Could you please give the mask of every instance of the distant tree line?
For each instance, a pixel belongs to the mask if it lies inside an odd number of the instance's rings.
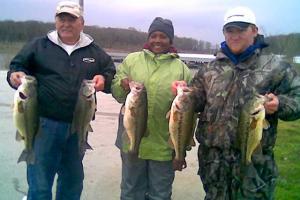
[[[266,42],[270,45],[269,48],[266,49],[267,53],[271,53],[271,52],[276,54],[285,55],[290,58],[296,56],[300,56],[300,33],[291,33],[293,34],[283,35],[270,36],[266,38]]]
[[[127,28],[129,29],[111,28],[106,28],[95,26],[86,26],[84,31],[92,36],[98,44],[99,44],[104,48],[115,50],[128,52],[133,51],[140,50],[147,39],[147,33],[138,31],[132,27]],[[54,23],[48,23],[37,21],[23,21],[21,22],[17,21],[8,20],[4,21],[0,21],[0,42],[25,42],[35,37],[44,35],[49,31],[55,29]],[[299,56],[300,54],[300,33],[292,33],[294,34],[269,36],[264,40],[271,45],[264,51],[267,53],[273,53],[283,55],[287,55],[288,57]],[[175,36],[174,42],[174,46],[181,52],[206,53],[215,53],[218,45],[202,40],[197,40],[192,38],[178,37]]]
[[[96,26],[85,26],[84,32],[88,33],[95,39],[96,43],[100,44],[104,48],[114,49],[128,51],[133,51],[140,50],[144,44],[147,38],[147,33],[138,31],[132,27],[127,28],[129,29],[113,28],[104,28]],[[54,23],[46,23],[38,21],[23,21],[21,22],[17,21],[8,20],[4,21],[0,21],[0,42],[24,42],[36,37],[44,35],[49,31],[55,29]],[[191,38],[184,38],[175,36],[174,42],[174,46],[181,52],[209,53],[215,52],[212,48],[212,44],[206,41],[198,40]]]

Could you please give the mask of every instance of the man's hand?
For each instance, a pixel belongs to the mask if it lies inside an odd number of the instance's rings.
[[[174,171],[179,170],[177,171],[181,171],[187,167],[187,165],[185,159],[181,160],[176,160],[174,157],[173,162],[173,167]]]
[[[96,91],[103,91],[104,89],[105,84],[105,80],[104,76],[100,75],[95,75],[93,78],[93,83],[94,81],[95,85],[94,87]]]
[[[129,85],[130,79],[129,78],[125,78],[121,80],[120,84],[122,88],[126,91],[129,91],[130,89]]]
[[[183,81],[173,81],[171,85],[171,89],[172,93],[176,96],[177,94],[177,87],[180,86],[186,87],[187,85],[187,83],[186,82],[182,80]]]
[[[268,101],[265,102],[264,106],[267,114],[271,114],[275,113],[278,109],[279,103],[278,97],[272,93],[267,94],[265,96],[267,97]]]
[[[18,88],[18,87],[21,83],[21,78],[26,75],[24,72],[20,71],[16,72],[11,73],[10,78],[10,82],[13,87]]]

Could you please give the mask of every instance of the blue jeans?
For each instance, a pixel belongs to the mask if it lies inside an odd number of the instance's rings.
[[[71,124],[41,117],[39,130],[34,142],[35,163],[27,165],[27,179],[29,187],[28,196],[28,200],[52,200],[52,188],[56,172],[58,175],[56,193],[56,200],[79,200],[83,187],[83,181],[84,177],[82,161],[84,154],[79,153],[77,134],[71,134]]]
[[[122,164],[122,170],[121,193],[121,200],[171,200],[172,190],[172,185],[174,180],[175,174],[173,168],[172,161],[163,161],[145,160],[141,159],[136,156],[121,152]]]

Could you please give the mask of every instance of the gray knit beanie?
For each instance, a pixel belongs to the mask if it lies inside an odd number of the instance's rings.
[[[173,41],[174,37],[174,30],[173,26],[172,21],[168,19],[164,19],[160,17],[156,17],[151,24],[148,31],[148,36],[149,38],[150,34],[156,31],[159,31],[164,33],[170,38],[171,42]]]

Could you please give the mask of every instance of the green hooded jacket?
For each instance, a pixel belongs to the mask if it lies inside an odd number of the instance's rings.
[[[165,161],[172,160],[172,153],[173,151],[168,143],[169,137],[167,113],[170,109],[174,96],[171,91],[171,85],[174,80],[184,80],[189,83],[192,78],[191,73],[186,65],[179,59],[177,54],[171,53],[155,55],[151,51],[144,49],[143,51],[132,53],[127,56],[123,62],[123,63],[118,66],[117,72],[114,78],[112,86],[112,96],[120,103],[124,103],[126,99],[127,94],[120,85],[121,80],[127,77],[134,81],[143,83],[146,88],[148,101],[148,111],[147,132],[147,136],[143,137],[139,149],[139,157],[143,159],[148,159],[160,161]],[[122,149],[126,151],[127,147],[123,145]]]

